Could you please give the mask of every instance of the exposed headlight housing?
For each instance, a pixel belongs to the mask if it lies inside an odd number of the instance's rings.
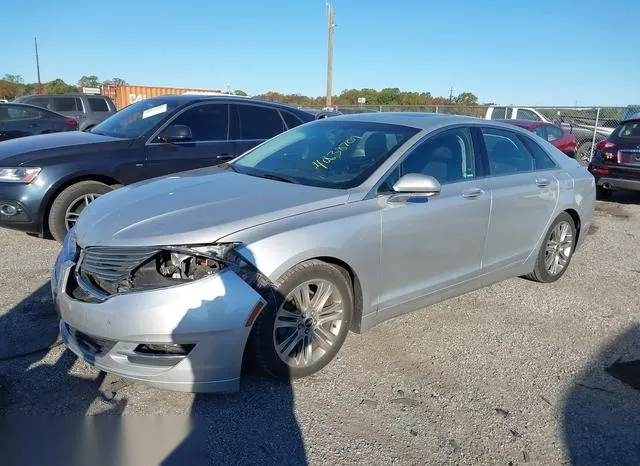
[[[42,169],[39,167],[0,167],[0,182],[10,182],[28,184],[37,178]]]
[[[67,261],[69,260],[74,262],[78,259],[79,251],[76,241],[76,235],[74,227],[67,232],[63,242],[62,253],[63,260]]]
[[[256,282],[258,274],[255,268],[234,251],[239,243],[225,243],[221,244],[190,246],[170,246],[141,250],[129,248],[97,248],[99,252],[88,248],[80,261],[76,272],[81,285],[87,285],[102,295],[107,295],[168,287],[201,279],[219,273],[222,269],[230,268],[252,286]],[[126,258],[137,258],[128,263]]]

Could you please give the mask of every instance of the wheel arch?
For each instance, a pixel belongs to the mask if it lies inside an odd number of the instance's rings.
[[[564,209],[564,213],[565,212],[571,216],[574,222],[576,230],[576,235],[575,244],[578,244],[579,238],[580,240],[581,230],[581,220],[580,216],[576,210],[572,208]]]
[[[120,185],[120,182],[110,176],[102,174],[84,174],[63,180],[57,184],[48,192],[47,197],[43,203],[43,208],[41,212],[42,217],[42,228],[43,234],[49,234],[49,222],[48,218],[53,203],[60,193],[65,189],[73,185],[83,181],[96,181],[113,187],[114,186]]]

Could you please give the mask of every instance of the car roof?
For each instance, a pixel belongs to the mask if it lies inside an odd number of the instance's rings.
[[[170,94],[157,96],[146,100],[161,99],[168,101],[172,101],[180,105],[191,103],[214,101],[218,100],[220,101],[245,103],[249,102],[260,103],[291,111],[310,114],[307,111],[299,109],[294,106],[287,104],[265,100],[243,96],[238,96],[227,94],[212,95],[208,94]]]
[[[486,120],[467,116],[433,113],[411,112],[373,112],[369,113],[363,113],[340,115],[331,118],[325,121],[348,121],[384,123],[412,127],[423,130],[431,129],[445,125],[460,123],[477,123],[481,122],[490,124],[490,120]]]
[[[45,98],[54,97],[80,97],[84,96],[89,97],[100,97],[107,98],[109,97],[101,94],[89,94],[83,93],[77,92],[79,93],[67,93],[45,94],[32,94],[21,96],[16,99],[20,99],[36,97],[47,97]]]

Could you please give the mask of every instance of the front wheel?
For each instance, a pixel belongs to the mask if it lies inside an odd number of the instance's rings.
[[[554,221],[550,227],[546,235],[537,257],[533,272],[525,277],[535,281],[545,283],[550,283],[556,281],[566,272],[572,257],[575,248],[576,240],[576,228],[573,218],[566,212],[562,212]]]
[[[111,186],[95,181],[82,181],[66,188],[55,198],[50,210],[48,220],[49,230],[54,239],[59,242],[63,241],[67,231],[73,227],[84,209],[98,197],[112,190]]]
[[[335,266],[318,260],[311,260],[297,265],[285,274],[273,287],[272,293],[267,293],[268,304],[256,321],[251,334],[249,348],[252,359],[266,373],[278,379],[285,380],[307,376],[319,371],[335,357],[345,340],[349,329],[353,312],[353,293],[347,272]]]

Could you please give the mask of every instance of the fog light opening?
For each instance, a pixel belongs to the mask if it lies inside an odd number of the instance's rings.
[[[22,210],[17,207],[13,205],[9,204],[2,204],[0,207],[0,213],[7,216],[13,216],[18,214]]]
[[[195,346],[195,344],[140,344],[135,348],[134,352],[139,354],[159,356],[186,356]]]

